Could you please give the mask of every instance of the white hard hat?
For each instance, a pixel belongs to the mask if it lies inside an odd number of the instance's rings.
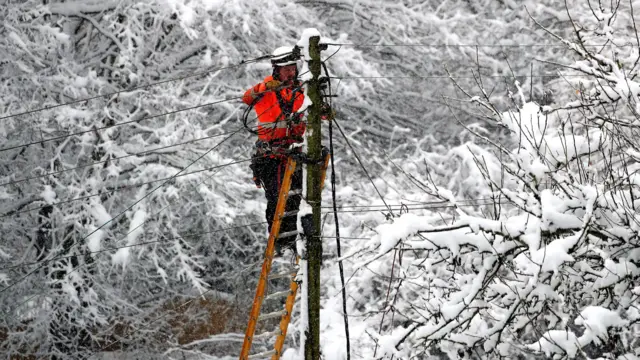
[[[271,62],[273,66],[284,66],[297,64],[297,60],[299,60],[299,55],[294,53],[293,47],[282,46],[274,50],[271,57]]]

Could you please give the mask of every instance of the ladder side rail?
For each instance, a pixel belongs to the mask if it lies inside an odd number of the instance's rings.
[[[245,360],[249,359],[249,355],[260,311],[264,297],[265,290],[273,259],[275,247],[275,240],[279,233],[281,223],[281,219],[284,212],[290,189],[292,175],[296,167],[296,162],[293,158],[288,158],[282,184],[280,189],[279,196],[267,245],[265,252],[265,259],[263,263],[261,273],[249,318],[242,349],[240,355],[240,360]]]
[[[279,360],[282,355],[282,349],[285,341],[289,323],[290,323],[291,317],[299,284],[293,279],[290,284],[290,292],[286,300],[285,305],[285,312],[281,318],[280,325],[279,324],[280,331],[277,336],[274,348],[275,352],[272,356],[271,360]],[[299,261],[299,257],[296,258],[297,262]]]

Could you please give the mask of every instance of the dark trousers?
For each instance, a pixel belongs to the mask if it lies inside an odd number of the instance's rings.
[[[262,184],[267,201],[266,218],[270,232],[275,213],[279,195],[280,188],[283,181],[287,162],[287,158],[274,158],[266,157],[260,159],[256,167],[256,174]],[[297,216],[288,216],[282,219],[280,229],[280,234],[288,232],[297,230]],[[284,212],[298,210],[302,198],[302,194],[289,194]],[[301,166],[297,166],[292,176],[291,181],[290,191],[298,190],[302,190],[302,173]],[[295,245],[296,235],[276,240],[276,244],[279,249],[285,246],[291,246]]]

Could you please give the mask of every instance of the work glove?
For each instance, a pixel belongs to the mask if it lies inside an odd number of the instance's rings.
[[[265,83],[265,85],[267,90],[273,90],[277,88],[281,85],[281,81],[275,80],[271,80]]]

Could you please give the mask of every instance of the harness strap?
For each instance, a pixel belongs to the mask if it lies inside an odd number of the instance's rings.
[[[281,110],[282,119],[280,119],[280,115],[276,121],[277,125],[281,121],[286,121],[286,124],[283,124],[283,126],[274,126],[274,130],[277,127],[285,127],[289,128],[287,132],[289,136],[291,133],[291,120],[294,120],[295,123],[298,123],[296,116],[291,116],[293,113],[293,109],[295,101],[298,95],[301,91],[300,87],[298,86],[292,90],[290,101],[286,101],[282,96],[280,91],[276,92],[276,96],[279,106]]]

